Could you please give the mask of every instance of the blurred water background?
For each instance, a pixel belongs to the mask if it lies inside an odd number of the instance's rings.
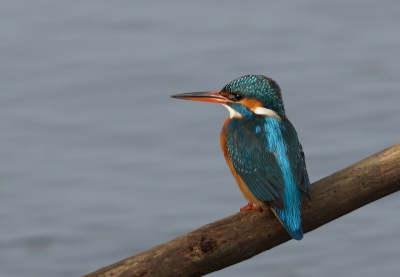
[[[0,18],[1,41],[0,47],[0,276],[79,276],[133,255],[199,227],[237,212],[246,203],[229,171],[219,147],[219,131],[228,113],[222,106],[169,99],[170,94],[218,89],[237,77],[247,74],[263,74],[275,79],[281,86],[288,116],[296,128],[305,151],[310,179],[315,181],[400,141],[400,2],[396,1],[220,1],[7,1],[1,1]],[[307,234],[301,242],[291,241],[239,264],[208,276],[273,276],[277,277],[308,276],[398,276],[400,269],[400,193],[395,193]]]

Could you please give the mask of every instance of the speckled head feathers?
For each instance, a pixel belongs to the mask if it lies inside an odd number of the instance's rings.
[[[275,111],[281,118],[285,118],[285,112],[280,88],[278,84],[272,79],[268,77],[261,75],[247,75],[238,78],[227,84],[221,91],[233,95],[237,98],[242,98],[241,97],[249,99],[255,99],[261,102],[265,108]]]

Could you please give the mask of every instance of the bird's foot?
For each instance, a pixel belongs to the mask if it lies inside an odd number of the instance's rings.
[[[254,206],[250,203],[247,204],[247,205],[241,208],[240,207],[240,211],[248,211],[252,210],[255,211],[260,211],[260,209],[258,207]]]

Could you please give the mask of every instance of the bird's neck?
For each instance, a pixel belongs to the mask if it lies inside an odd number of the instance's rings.
[[[254,113],[242,105],[240,104],[230,103],[224,104],[224,106],[229,110],[230,114],[230,118],[235,119],[237,119],[246,120],[246,121],[254,119]]]

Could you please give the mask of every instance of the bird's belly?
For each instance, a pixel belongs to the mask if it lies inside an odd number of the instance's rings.
[[[261,201],[254,197],[254,196],[247,187],[242,180],[236,173],[231,165],[228,166],[231,168],[232,174],[234,177],[243,195],[248,202],[264,209],[269,208],[269,207],[266,202]]]
[[[240,190],[248,202],[256,205],[264,209],[266,209],[269,207],[268,204],[255,198],[254,196],[247,187],[244,183],[240,176],[237,173],[233,165],[230,157],[228,152],[226,138],[226,133],[228,130],[227,126],[230,120],[229,117],[225,122],[223,126],[220,138],[221,149],[222,149],[224,156],[233,176],[235,179],[238,185]]]

